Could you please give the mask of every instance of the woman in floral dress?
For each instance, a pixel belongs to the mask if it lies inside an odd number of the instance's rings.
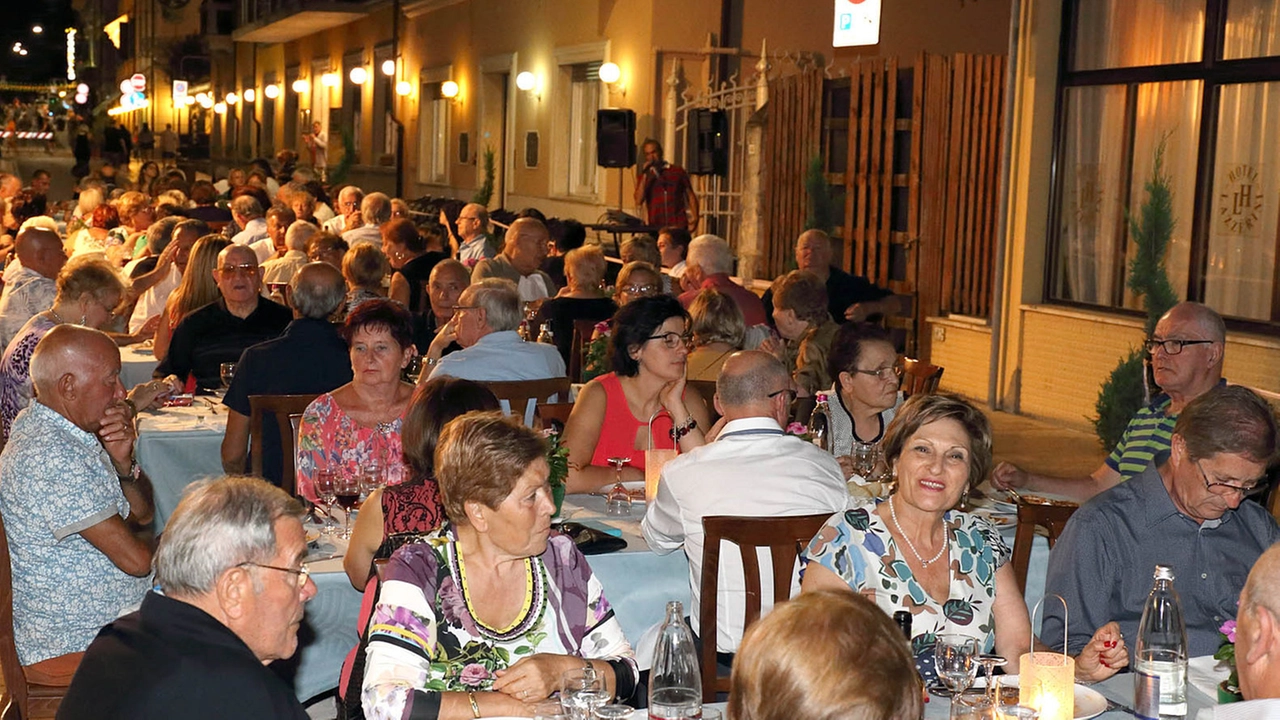
[[[632,649],[586,560],[567,536],[551,534],[550,519],[554,510],[542,437],[500,413],[472,413],[447,423],[438,441],[435,469],[449,523],[428,541],[400,548],[387,565],[370,629],[361,705],[367,718],[438,717],[442,719],[532,715],[533,705],[557,691],[563,672],[591,666],[615,698],[628,699],[635,691],[638,675]]]
[[[403,417],[409,406],[414,386],[403,381],[401,375],[416,351],[412,343],[412,322],[408,311],[394,301],[383,298],[365,302],[348,316],[341,332],[349,345],[353,372],[353,381],[318,397],[306,409],[300,421],[296,469],[298,494],[315,502],[314,478],[319,470],[332,470],[339,474],[356,475],[366,466],[376,463],[386,470],[402,466],[401,430]],[[388,472],[386,477],[399,477],[397,472]]]
[[[954,508],[991,468],[991,432],[988,420],[979,410],[954,395],[917,395],[904,403],[887,429],[881,445],[895,479],[897,489],[889,498],[866,501],[832,517],[809,544],[802,590],[838,588],[864,593],[888,614],[904,609],[912,614],[912,647],[920,673],[930,680],[933,676],[933,646],[938,633],[963,634],[977,639],[981,653],[995,652],[1008,660],[1005,671],[1017,674],[1020,656],[1033,646],[1027,607],[1009,562],[1011,552],[996,530],[984,519]],[[1091,681],[1103,680],[1128,665],[1128,653],[1118,625],[1111,623],[1099,629],[1076,661],[1076,677]]]

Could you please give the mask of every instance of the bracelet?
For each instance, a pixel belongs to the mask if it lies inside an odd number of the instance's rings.
[[[429,367],[435,366],[439,362],[438,358],[427,357],[425,360],[425,365]]]
[[[474,718],[481,718],[481,713],[474,692],[469,692],[467,693]]]
[[[684,436],[688,435],[691,431],[697,427],[697,422],[695,418],[690,416],[686,422],[681,426],[674,426],[670,432],[671,439],[678,443]]]

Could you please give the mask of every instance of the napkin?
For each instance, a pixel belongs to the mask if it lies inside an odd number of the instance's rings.
[[[1216,660],[1212,655],[1189,658],[1187,679],[1190,684],[1211,698],[1217,698],[1217,686],[1230,675],[1230,667],[1224,662]]]

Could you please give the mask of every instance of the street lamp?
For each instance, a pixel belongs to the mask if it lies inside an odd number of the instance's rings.
[[[43,33],[43,27],[37,24],[32,27],[32,34],[39,34]]]

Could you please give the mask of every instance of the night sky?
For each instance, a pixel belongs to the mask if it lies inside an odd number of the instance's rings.
[[[66,41],[65,28],[74,26],[75,14],[71,8],[71,0],[6,0],[0,30],[0,75],[11,82],[32,83],[65,80],[66,64]],[[15,42],[21,42],[28,51],[27,56],[21,56],[12,51]],[[38,24],[44,28],[44,32],[38,35],[32,33],[32,27]]]

